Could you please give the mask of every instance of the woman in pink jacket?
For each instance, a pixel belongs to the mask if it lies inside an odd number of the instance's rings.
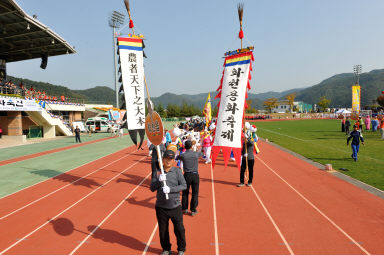
[[[203,151],[206,158],[206,162],[204,163],[208,164],[211,163],[211,157],[210,159],[212,142],[212,138],[207,130],[206,132],[205,130],[204,134],[202,141],[203,139]]]

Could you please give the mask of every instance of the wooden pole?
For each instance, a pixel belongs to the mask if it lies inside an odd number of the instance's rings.
[[[243,117],[244,123],[244,136],[245,140],[244,142],[245,150],[245,154],[246,156],[243,155],[244,158],[245,156],[246,166],[245,177],[247,180],[247,181],[249,180],[248,176],[249,178],[248,163],[248,155],[247,144],[246,131],[247,129],[245,123],[245,110],[244,113],[244,119]]]
[[[156,145],[156,149],[158,157],[160,169],[161,170],[161,174],[164,174],[164,170],[163,166],[161,153],[160,150],[160,146],[158,145]],[[163,187],[167,186],[165,179],[163,182]],[[165,194],[167,201],[169,198],[168,194]]]

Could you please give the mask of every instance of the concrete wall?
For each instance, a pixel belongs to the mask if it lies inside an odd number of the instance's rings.
[[[10,136],[21,136],[22,134],[22,117],[21,112],[11,111],[9,111],[8,114],[7,118],[8,122],[8,127],[7,134]]]
[[[29,129],[30,126],[37,126],[37,122],[36,124],[29,116],[23,116],[22,119],[22,128],[23,130],[28,129]]]
[[[19,112],[8,111],[7,114],[9,116],[0,116],[0,126],[3,130],[3,135],[8,135],[13,136],[15,135],[14,131],[18,129],[18,125],[20,124],[18,118],[17,120],[15,119],[16,115],[21,117],[21,130],[26,130],[27,128],[28,130],[31,125],[38,125],[28,116],[24,116],[15,113],[21,113]],[[9,134],[9,130],[8,127],[10,123],[11,121],[12,123],[11,134]],[[19,131],[15,132],[18,133]]]
[[[8,133],[8,117],[6,116],[0,116],[0,127],[1,127],[3,131],[3,135],[7,135]]]

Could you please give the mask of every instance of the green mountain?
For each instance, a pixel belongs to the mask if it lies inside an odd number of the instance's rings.
[[[297,89],[292,89],[280,92],[275,92],[271,91],[262,93],[254,94],[256,98],[261,100],[264,101],[269,98],[275,97],[276,98],[283,98],[287,95],[293,93],[297,93],[303,90],[303,88],[299,88]]]
[[[14,84],[19,85],[21,82],[28,89],[32,87],[33,87],[35,91],[47,92],[45,93],[50,96],[55,96],[59,97],[63,95],[69,98],[86,99],[81,95],[75,92],[64,86],[59,85],[55,85],[48,83],[44,82],[34,81],[27,79],[20,78],[14,77],[8,75],[7,80],[11,80]]]
[[[356,79],[355,74],[350,73],[341,74],[335,75],[323,81],[318,84],[300,91],[296,93],[296,101],[304,101],[305,103],[316,104],[318,103],[320,97],[325,96],[329,99],[331,99],[331,103],[330,107],[351,107],[352,101],[352,91],[351,86],[355,83]],[[384,88],[384,68],[379,70],[374,70],[368,73],[364,73],[360,75],[361,95],[361,104],[362,106],[375,104],[374,102]]]
[[[82,90],[72,90],[76,93],[81,95],[85,98],[86,102],[97,104],[115,104],[116,99],[114,90],[106,86],[96,86],[96,87],[88,89]]]
[[[199,108],[203,109],[208,95],[208,91],[207,93],[203,93],[192,95],[184,94],[178,95],[170,93],[166,93],[158,97],[152,97],[151,99],[155,105],[161,104],[164,108],[169,104],[183,105],[184,103],[189,105],[193,105]],[[252,108],[261,109],[263,102],[255,97],[258,94],[251,94],[251,92],[248,96],[248,100],[252,100]],[[218,105],[219,99],[214,99],[218,92],[214,91],[210,92],[211,96],[211,102],[212,108]]]

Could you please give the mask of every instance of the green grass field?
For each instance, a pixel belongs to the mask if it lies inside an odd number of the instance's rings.
[[[293,121],[255,122],[258,129],[257,133],[260,137],[269,139],[270,141],[322,164],[332,164],[333,168],[345,174],[375,187],[384,191],[384,140],[380,140],[380,132],[365,131],[363,134],[365,141],[365,145],[360,144],[360,151],[358,155],[358,161],[355,163],[351,157],[352,152],[351,147],[346,145],[347,136],[341,132],[341,124],[340,120],[297,120]]]

